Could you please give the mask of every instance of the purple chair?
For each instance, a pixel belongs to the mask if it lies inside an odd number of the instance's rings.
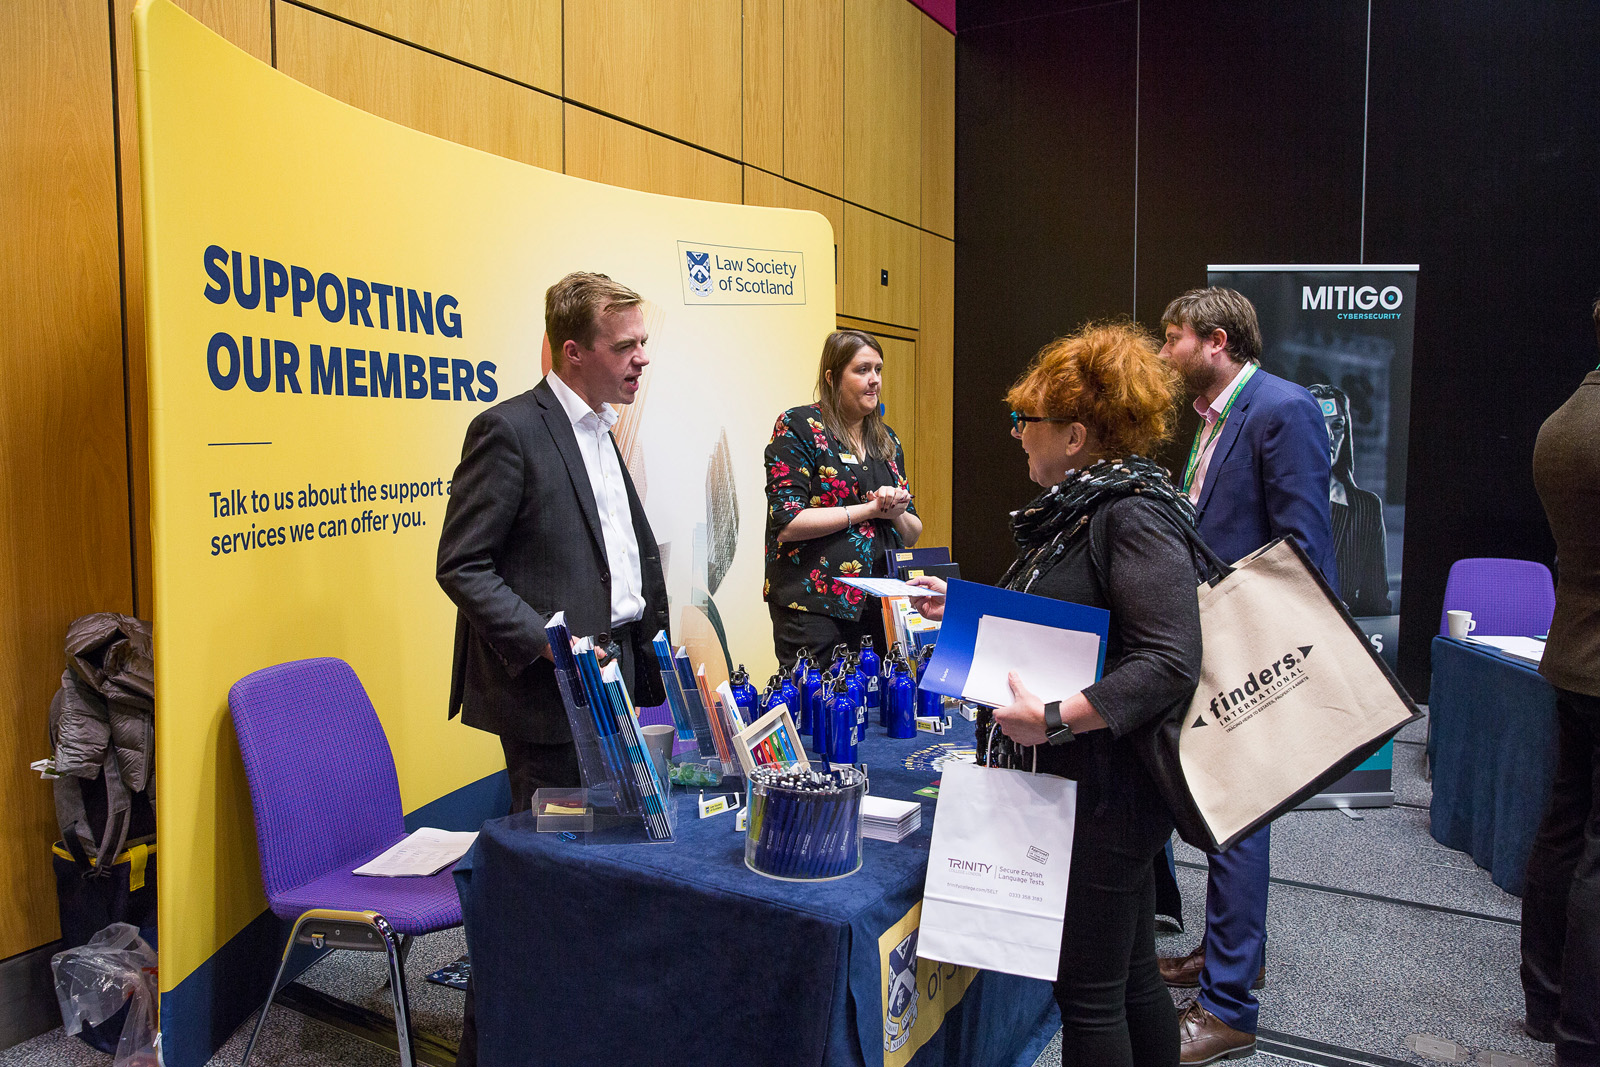
[[[1547,567],[1535,561],[1498,558],[1469,558],[1456,561],[1449,571],[1440,620],[1440,636],[1448,636],[1448,610],[1464,610],[1472,612],[1476,635],[1539,637],[1548,632],[1553,615],[1555,596],[1551,573]]]
[[[292,661],[253,672],[232,685],[228,698],[253,803],[263,883],[271,911],[294,923],[269,994],[245,1051],[243,1067],[261,1033],[295,944],[387,953],[401,1066],[413,1067],[415,1058],[403,969],[412,936],[461,925],[462,912],[450,869],[426,878],[378,878],[352,875],[352,870],[391,847],[406,834],[395,767],[386,736],[366,692],[351,667],[337,658]]]

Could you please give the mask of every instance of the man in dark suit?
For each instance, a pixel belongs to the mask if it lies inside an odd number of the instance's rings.
[[[1330,464],[1327,433],[1319,404],[1305,388],[1263,371],[1258,364],[1262,344],[1255,310],[1246,297],[1230,289],[1213,288],[1189,291],[1170,303],[1163,316],[1164,344],[1162,352],[1196,396],[1194,406],[1201,419],[1184,471],[1183,486],[1196,506],[1200,537],[1226,561],[1237,560],[1278,537],[1293,536],[1336,591],[1338,586],[1330,517]],[[1270,825],[1209,860],[1206,935],[1190,956],[1159,961],[1169,986],[1200,986],[1200,997],[1181,1018],[1181,1064],[1207,1064],[1227,1056],[1248,1055],[1254,1048],[1259,1006],[1252,992],[1265,979],[1265,927],[1270,871]]]
[[[668,622],[668,603],[659,552],[644,511],[609,429],[617,417],[611,405],[632,404],[648,360],[641,296],[601,274],[573,273],[546,292],[546,330],[554,369],[535,388],[482,412],[469,425],[441,531],[437,562],[437,580],[459,609],[449,707],[467,725],[500,735],[510,780],[513,812],[528,810],[536,788],[581,785],[576,755],[553,669],[545,629],[550,616],[562,610],[573,635],[609,634],[619,650],[623,677],[638,705],[653,705],[664,699],[649,642]]]

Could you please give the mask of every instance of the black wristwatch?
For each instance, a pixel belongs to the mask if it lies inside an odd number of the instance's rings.
[[[1061,701],[1052,701],[1044,705],[1044,716],[1048,743],[1052,745],[1059,745],[1069,743],[1075,738],[1071,727],[1061,720]]]

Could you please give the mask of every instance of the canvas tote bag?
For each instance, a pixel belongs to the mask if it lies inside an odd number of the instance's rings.
[[[1178,761],[1193,809],[1202,819],[1213,851],[1224,849],[1350,772],[1421,713],[1295,540],[1282,537],[1225,569],[1220,579],[1200,584],[1198,591],[1203,648],[1201,678],[1177,737]]]
[[[1208,853],[1220,852],[1352,771],[1421,713],[1294,538],[1278,538],[1229,567],[1184,522],[1169,515],[1209,574],[1197,589],[1203,648],[1200,680],[1192,700],[1173,709],[1133,738],[1140,755],[1172,813],[1181,838]],[[1098,574],[1103,574],[1104,521],[1091,523],[1091,553]]]
[[[948,762],[942,769],[925,884],[917,954],[921,958],[1051,981],[1057,977],[1075,821],[1077,783],[1054,775]]]

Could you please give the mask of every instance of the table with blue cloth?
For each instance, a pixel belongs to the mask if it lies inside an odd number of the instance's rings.
[[[1429,832],[1439,843],[1470,854],[1476,863],[1490,871],[1495,884],[1511,894],[1522,895],[1527,859],[1551,791],[1557,747],[1557,716],[1554,691],[1532,664],[1484,645],[1437,636],[1432,643],[1432,679],[1429,703],[1430,730],[1428,745],[1433,787]]]
[[[863,868],[842,880],[806,884],[769,879],[746,869],[733,813],[698,819],[692,795],[680,801],[675,841],[667,844],[597,844],[536,831],[530,813],[489,821],[457,873],[474,976],[480,1064],[484,1067],[581,1064],[710,1067],[981,1064],[990,1067],[1032,1064],[1060,1024],[1048,982],[923,962],[916,966],[916,999],[908,1009],[902,989],[895,1019],[886,1024],[883,995],[891,977],[908,980],[895,951],[912,932],[923,889],[934,803],[912,794],[940,776],[929,764],[941,745],[971,750],[974,727],[959,718],[949,733],[894,741],[873,725],[860,750],[874,795],[923,801],[923,827],[900,843],[865,840]]]

